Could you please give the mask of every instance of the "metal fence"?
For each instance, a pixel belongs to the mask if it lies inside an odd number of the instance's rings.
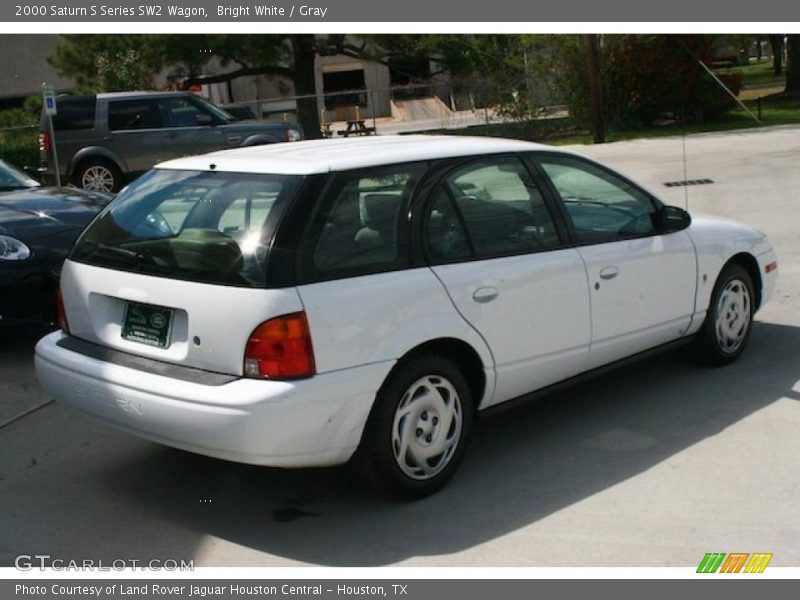
[[[298,108],[302,101],[312,100],[316,106],[323,134],[330,137],[358,134],[388,134],[461,129],[479,125],[494,125],[512,122],[512,118],[504,115],[493,107],[482,104],[477,96],[468,90],[461,91],[449,84],[423,84],[354,90],[349,90],[306,95],[296,95],[240,101],[222,106],[236,113],[246,109],[244,113],[258,119],[285,120],[296,120]],[[559,107],[551,107],[541,114],[545,118],[563,112]]]

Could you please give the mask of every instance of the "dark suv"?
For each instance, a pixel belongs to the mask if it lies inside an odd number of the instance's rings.
[[[82,96],[59,97],[57,101],[58,114],[54,118],[55,138],[59,169],[63,182],[71,182],[82,188],[105,192],[116,192],[130,179],[167,159],[233,147],[258,145],[303,139],[300,126],[293,122],[261,121],[242,121],[191,92],[122,92]],[[41,122],[40,142],[41,168],[43,179],[49,183],[55,179],[52,141],[44,113]]]

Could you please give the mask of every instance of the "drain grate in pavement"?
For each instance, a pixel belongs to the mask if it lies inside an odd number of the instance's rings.
[[[667,182],[663,183],[667,187],[677,187],[699,185],[709,184],[713,184],[715,182],[713,180],[706,178],[702,179],[686,180]]]

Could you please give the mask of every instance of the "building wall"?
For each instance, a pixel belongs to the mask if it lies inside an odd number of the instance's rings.
[[[225,90],[216,89],[205,92],[212,98],[229,98],[226,102],[220,99],[221,103],[249,104],[256,114],[261,113],[272,118],[281,118],[284,113],[289,116],[296,111],[295,92],[293,83],[289,78],[269,76],[241,77],[230,82],[230,87],[225,84],[213,84],[218,87],[226,86]],[[315,63],[315,76],[318,110],[322,112],[325,108],[323,74],[348,70],[363,69],[365,85],[367,90],[367,106],[359,111],[364,118],[380,117],[392,115],[388,91],[384,91],[390,86],[390,76],[388,67],[378,63],[360,60],[345,56],[316,56]],[[217,65],[209,65],[208,73],[215,73],[222,69]],[[324,111],[326,120],[335,119],[334,111]]]
[[[59,35],[43,34],[5,34],[0,36],[0,85],[0,99],[21,99],[41,93],[41,85],[44,81],[60,92],[70,91],[75,84],[71,79],[60,77],[45,59],[53,53],[59,41]]]

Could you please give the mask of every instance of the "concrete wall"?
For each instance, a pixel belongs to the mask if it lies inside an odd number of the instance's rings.
[[[47,56],[53,53],[59,41],[59,35],[47,34],[2,34],[0,38],[0,87],[0,99],[22,98],[41,93],[41,83],[46,82],[54,87],[59,92],[70,91],[75,84],[72,80],[58,76],[54,69],[46,61]]]

